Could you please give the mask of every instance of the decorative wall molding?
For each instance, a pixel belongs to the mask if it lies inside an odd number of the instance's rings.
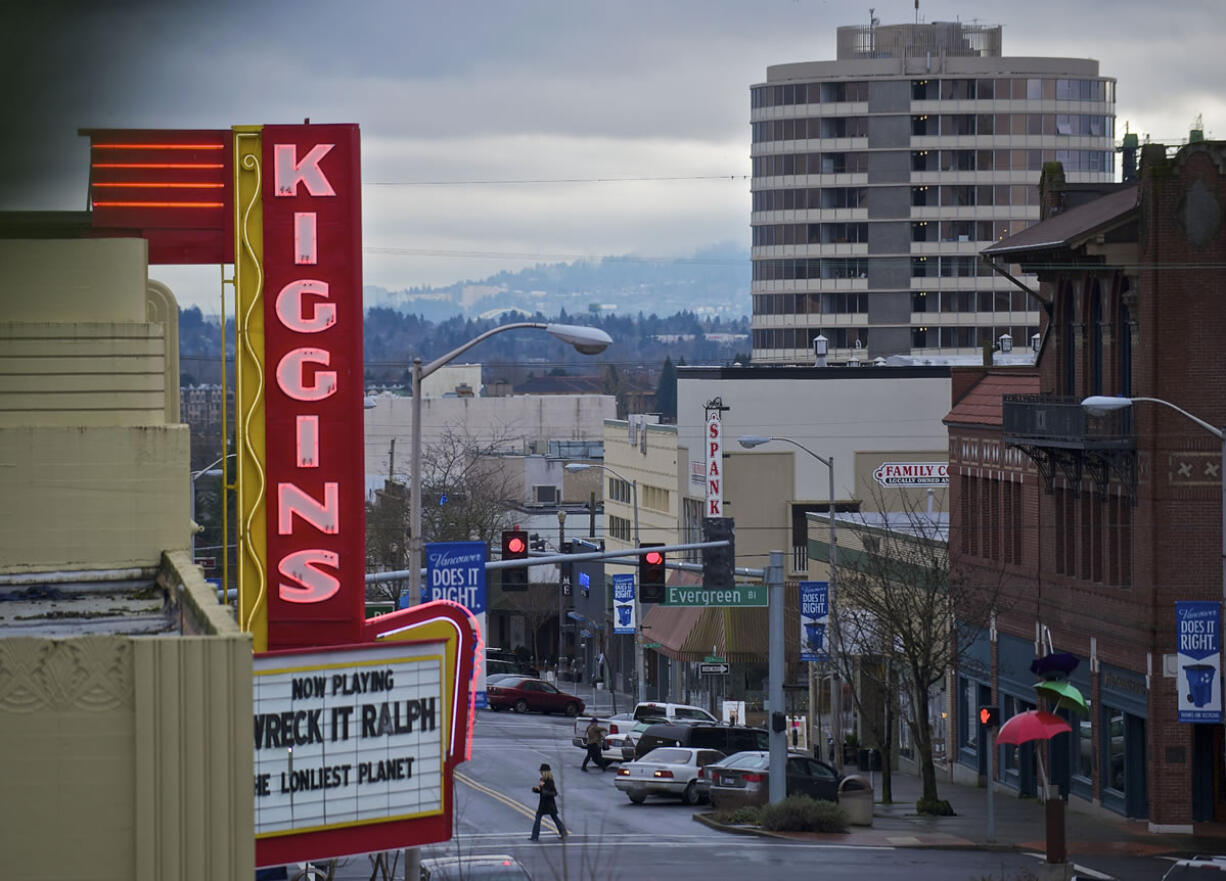
[[[13,638],[0,640],[0,711],[11,713],[76,710],[91,712],[108,712],[118,708],[135,706],[131,640],[125,637],[87,637],[62,640],[51,640],[32,638]]]

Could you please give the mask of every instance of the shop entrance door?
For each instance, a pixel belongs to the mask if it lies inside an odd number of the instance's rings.
[[[1193,760],[1192,764],[1193,778],[1193,819],[1198,822],[1221,821],[1226,820],[1226,761],[1223,756],[1226,745],[1226,728],[1222,725],[1197,724],[1193,726]]]

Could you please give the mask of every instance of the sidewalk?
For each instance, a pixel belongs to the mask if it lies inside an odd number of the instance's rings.
[[[914,806],[922,790],[918,776],[895,771],[892,778],[893,804],[875,804],[873,827],[851,827],[847,834],[784,833],[782,837],[830,841],[853,846],[878,846],[993,849],[1046,852],[1045,806],[1032,798],[1019,798],[1013,791],[998,788],[995,793],[995,841],[987,841],[986,789],[941,780],[937,783],[940,797],[949,801],[957,816],[948,817],[920,816]],[[1068,857],[1103,855],[1140,856],[1209,854],[1226,854],[1226,824],[1196,824],[1193,836],[1149,833],[1146,821],[1127,819],[1087,804],[1084,808],[1075,801],[1066,807],[1065,822]],[[872,775],[876,799],[881,799],[880,772]],[[858,774],[853,764],[845,772]]]

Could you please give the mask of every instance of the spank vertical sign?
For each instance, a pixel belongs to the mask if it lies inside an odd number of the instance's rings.
[[[268,649],[334,645],[357,641],[363,617],[365,567],[360,165],[358,126],[346,125],[265,126],[262,131],[266,437],[268,593]]]

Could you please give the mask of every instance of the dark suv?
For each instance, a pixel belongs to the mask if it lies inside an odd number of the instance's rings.
[[[676,746],[718,750],[726,755],[744,751],[768,750],[770,745],[766,729],[733,726],[711,723],[691,722],[687,723],[661,723],[650,725],[644,729],[635,747],[635,759],[639,759],[648,752],[658,747]]]

